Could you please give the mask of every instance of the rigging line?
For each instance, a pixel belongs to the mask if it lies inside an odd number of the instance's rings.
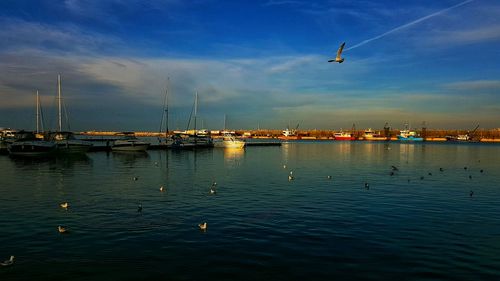
[[[192,110],[190,114],[190,116],[188,120],[188,124],[186,130],[187,132],[189,129],[190,124],[192,117],[193,113],[195,109],[196,103],[196,98],[194,102],[193,101],[193,106]]]
[[[167,105],[168,86],[168,82],[167,85],[165,89],[165,95],[164,97],[162,111],[162,115],[160,123],[159,132],[161,132],[162,131],[163,123],[165,119],[165,113],[166,113],[165,109]],[[166,124],[167,129],[168,131],[168,124]]]
[[[475,0],[467,0],[465,1],[460,3],[431,14],[420,18],[392,29],[386,32],[371,38],[363,41],[344,50],[344,51],[348,51],[357,48],[373,41],[384,37],[388,35],[401,30],[409,27],[426,20],[433,17],[437,16],[455,8],[459,7],[474,1]]]
[[[65,117],[65,120],[67,125],[68,131],[71,131],[69,120],[69,118],[66,105],[64,101],[62,101],[63,109]]]

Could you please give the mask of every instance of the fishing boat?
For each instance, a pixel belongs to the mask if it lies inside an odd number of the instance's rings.
[[[475,137],[475,133],[479,127],[479,125],[477,125],[474,130],[473,129],[470,133],[468,130],[466,134],[459,134],[456,136],[446,136],[446,140],[449,141],[468,142],[472,142],[475,138],[476,140],[478,139],[473,137]]]
[[[348,132],[339,131],[341,132],[334,133],[334,139],[338,141],[346,141],[355,140],[355,136],[354,138],[351,133],[346,133]]]
[[[17,133],[15,141],[8,145],[8,151],[11,156],[32,157],[48,156],[54,153],[56,149],[55,143],[38,139],[33,132],[26,132],[22,131]]]
[[[398,140],[403,141],[422,141],[425,140],[416,133],[416,132],[409,129],[409,125],[407,124],[405,124],[405,129],[400,131],[400,134],[397,136]]]
[[[365,140],[369,141],[380,140],[386,140],[386,138],[381,136],[380,133],[377,133],[370,128],[366,130],[365,130],[362,136],[362,139]]]
[[[150,143],[148,142],[142,141],[137,138],[133,132],[123,132],[118,135],[122,136],[124,136],[120,139],[114,141],[111,147],[112,152],[113,151],[124,151],[137,152],[141,151],[143,152],[147,150],[150,145]]]
[[[298,123],[294,130],[289,128],[291,127],[289,125],[286,129],[282,131],[282,135],[278,137],[278,139],[285,140],[300,140],[301,138],[302,137],[297,134],[297,130],[299,126],[299,124]]]

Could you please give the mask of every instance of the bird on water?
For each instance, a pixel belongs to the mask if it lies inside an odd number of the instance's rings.
[[[61,203],[60,206],[62,208],[67,209],[69,207],[69,203],[67,202],[63,202],[65,203]]]
[[[335,59],[331,59],[327,61],[330,62],[335,62],[342,63],[344,60],[345,59],[341,57],[342,52],[345,45],[345,42],[343,42],[340,46],[337,51],[336,57]]]
[[[65,227],[59,226],[58,227],[58,232],[62,234],[64,233],[68,233],[68,231]]]
[[[10,260],[5,260],[4,262],[0,262],[0,265],[3,266],[9,266],[13,264],[14,262],[15,257],[12,254],[9,259]]]
[[[206,222],[198,224],[198,225],[200,229],[200,230],[205,231],[207,228],[207,223]]]

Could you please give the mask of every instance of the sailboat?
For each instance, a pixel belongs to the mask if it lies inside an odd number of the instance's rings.
[[[241,149],[245,147],[246,143],[244,140],[237,139],[234,133],[226,130],[226,115],[224,115],[224,124],[223,137],[221,141],[218,141],[214,142],[214,147],[227,148],[232,148]]]
[[[193,109],[194,115],[194,130],[191,131],[187,130],[181,133],[175,134],[173,138],[174,140],[171,147],[175,149],[186,149],[199,148],[214,147],[213,140],[210,135],[210,133],[206,130],[197,130],[197,118],[198,96],[198,91],[195,95],[195,100]],[[189,124],[191,120],[191,117],[188,123],[188,127],[189,129]]]
[[[76,139],[73,132],[67,131],[62,131],[62,109],[61,86],[61,78],[59,74],[58,77],[58,132],[50,132],[48,136],[48,140],[53,142],[56,144],[57,152],[64,154],[81,154],[85,153],[93,146],[90,142],[82,140]]]
[[[168,89],[170,80],[171,79],[167,78],[167,85],[165,90],[165,94],[163,106],[162,116],[160,124],[159,132],[162,133],[163,123],[165,123],[165,131],[164,140],[162,140],[162,136],[158,137],[159,145],[161,146],[168,147],[166,148],[171,147],[174,141],[172,137],[170,136],[169,135],[169,118],[168,97],[169,93]]]
[[[34,157],[46,156],[51,155],[55,151],[56,147],[55,143],[49,141],[45,141],[36,137],[35,133],[31,132],[21,131],[15,134],[14,138],[11,138],[7,146],[7,150],[11,156]],[[37,90],[36,95],[36,125],[37,135],[39,132],[39,118],[41,110],[40,105],[39,94]]]

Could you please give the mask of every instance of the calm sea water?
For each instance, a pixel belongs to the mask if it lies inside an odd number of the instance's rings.
[[[85,157],[38,160],[11,159],[7,156],[0,156],[0,260],[16,255],[14,266],[0,268],[0,280],[270,280],[500,280],[500,146],[480,144],[408,144],[373,142],[296,142],[277,147],[249,147],[244,151],[218,149],[193,151],[149,151],[145,153],[90,153]],[[67,226],[69,234],[58,234],[57,225]],[[217,193],[210,196],[209,191],[213,181],[217,181]],[[208,222],[207,232],[199,231],[197,224]],[[71,203],[67,211],[58,206],[64,201]],[[391,164],[400,168],[391,176]],[[137,212],[138,204],[142,204],[143,212]],[[295,179],[287,180],[291,170]],[[163,185],[167,189],[163,193],[158,190]]]

